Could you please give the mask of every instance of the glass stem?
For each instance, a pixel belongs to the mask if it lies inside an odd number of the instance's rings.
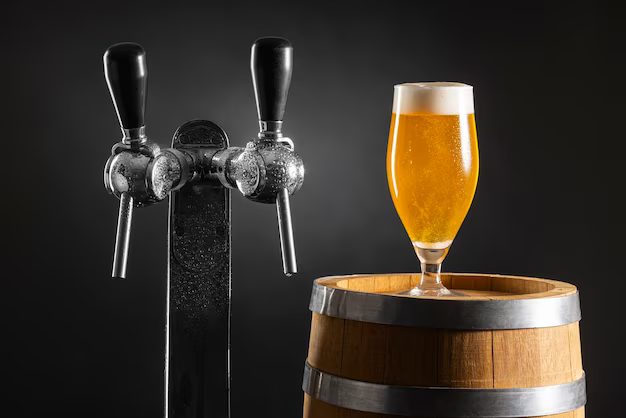
[[[419,287],[425,290],[435,289],[439,289],[443,288],[440,275],[441,271],[441,263],[429,263],[421,262],[421,269],[422,273],[420,282]]]

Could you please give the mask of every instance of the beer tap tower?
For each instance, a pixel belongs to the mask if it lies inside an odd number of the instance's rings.
[[[123,134],[122,140],[114,145],[104,171],[105,188],[120,200],[112,277],[126,278],[131,223],[134,209],[160,202],[170,195],[168,262],[167,321],[165,376],[165,416],[171,418],[200,417],[221,418],[230,416],[229,388],[230,384],[229,329],[231,290],[231,232],[230,189],[237,189],[248,199],[263,203],[276,203],[284,272],[288,276],[297,272],[289,202],[289,196],[301,189],[304,173],[303,162],[294,151],[293,142],[282,134],[283,118],[292,71],[292,45],[283,38],[261,38],[252,45],[251,68],[260,125],[258,136],[244,147],[230,147],[226,132],[212,121],[193,120],[181,125],[174,134],[171,148],[163,149],[147,139],[144,120],[146,106],[147,76],[146,53],[140,45],[132,43],[115,44],[104,53],[105,76]]]

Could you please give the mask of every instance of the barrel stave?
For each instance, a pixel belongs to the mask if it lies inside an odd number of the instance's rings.
[[[384,325],[345,320],[344,325],[344,336],[342,356],[341,371],[342,376],[355,380],[377,383],[376,382],[384,381],[386,356],[386,345],[387,327]]]
[[[494,388],[509,388],[516,387],[523,388],[554,385],[572,381],[571,353],[569,334],[569,325],[554,327],[530,329],[500,330],[494,331],[493,352],[494,365],[493,372]]]
[[[438,343],[437,358],[438,370],[436,386],[467,388],[493,388],[493,331],[469,331],[437,329]]]
[[[438,341],[436,329],[395,326],[387,327],[386,362],[384,384],[405,386],[409,385],[426,386],[433,386],[437,385],[438,364],[436,360]]]
[[[343,349],[343,342],[344,320],[314,313],[312,317],[311,332],[310,336],[308,362],[314,367],[331,374],[340,375]]]
[[[580,332],[579,321],[571,324],[567,325],[569,333],[569,341],[570,357],[572,377],[572,381],[578,380],[583,376],[584,372],[582,361],[582,352]]]

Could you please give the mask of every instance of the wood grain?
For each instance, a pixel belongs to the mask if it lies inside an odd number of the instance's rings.
[[[437,361],[438,351],[438,333],[436,329],[398,326],[387,326],[387,337],[385,353],[385,375],[382,383],[392,385],[438,386],[438,365]]]
[[[344,320],[313,313],[312,318],[311,333],[310,337],[308,361],[310,365],[322,371],[340,376],[343,348],[343,342]]]
[[[439,329],[438,334],[438,386],[465,388],[494,388],[494,375],[492,359],[493,342],[492,331],[468,331]]]
[[[385,356],[387,328],[385,325],[346,320],[344,330],[344,339],[342,360],[341,367],[342,376],[350,379],[376,383],[383,381],[385,370]]]

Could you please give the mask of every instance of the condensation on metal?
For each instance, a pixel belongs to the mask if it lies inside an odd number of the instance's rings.
[[[306,362],[303,381],[303,390],[312,397],[332,405],[355,410],[374,413],[408,416],[477,417],[518,417],[539,416],[557,414],[577,409],[586,404],[586,393],[585,376],[574,382],[557,385],[527,388],[485,389],[406,386],[395,386],[371,383],[348,379],[318,371]]]
[[[185,184],[181,189],[170,194],[168,301],[166,364],[166,417],[230,417],[230,331],[231,259],[230,190],[224,188],[217,180],[205,178]],[[197,120],[188,122],[181,126],[174,135],[172,146],[175,150],[194,151],[221,150],[228,147],[228,139],[225,132],[217,125],[208,121]]]
[[[187,184],[180,190],[171,194],[170,251],[170,303],[173,310],[184,311],[198,315],[208,312],[214,312],[224,315],[224,321],[228,320],[230,296],[230,194],[217,181],[208,179]],[[228,147],[228,139],[226,133],[217,125],[209,121],[193,120],[182,125],[175,133],[172,145],[174,149],[214,148],[223,149]]]
[[[309,308],[313,312],[337,318],[383,324],[433,328],[485,330],[536,328],[559,326],[579,321],[581,317],[580,305],[578,292],[572,295],[529,299],[505,300],[461,300],[410,298],[385,294],[376,294],[352,291],[324,286],[314,282]]]

